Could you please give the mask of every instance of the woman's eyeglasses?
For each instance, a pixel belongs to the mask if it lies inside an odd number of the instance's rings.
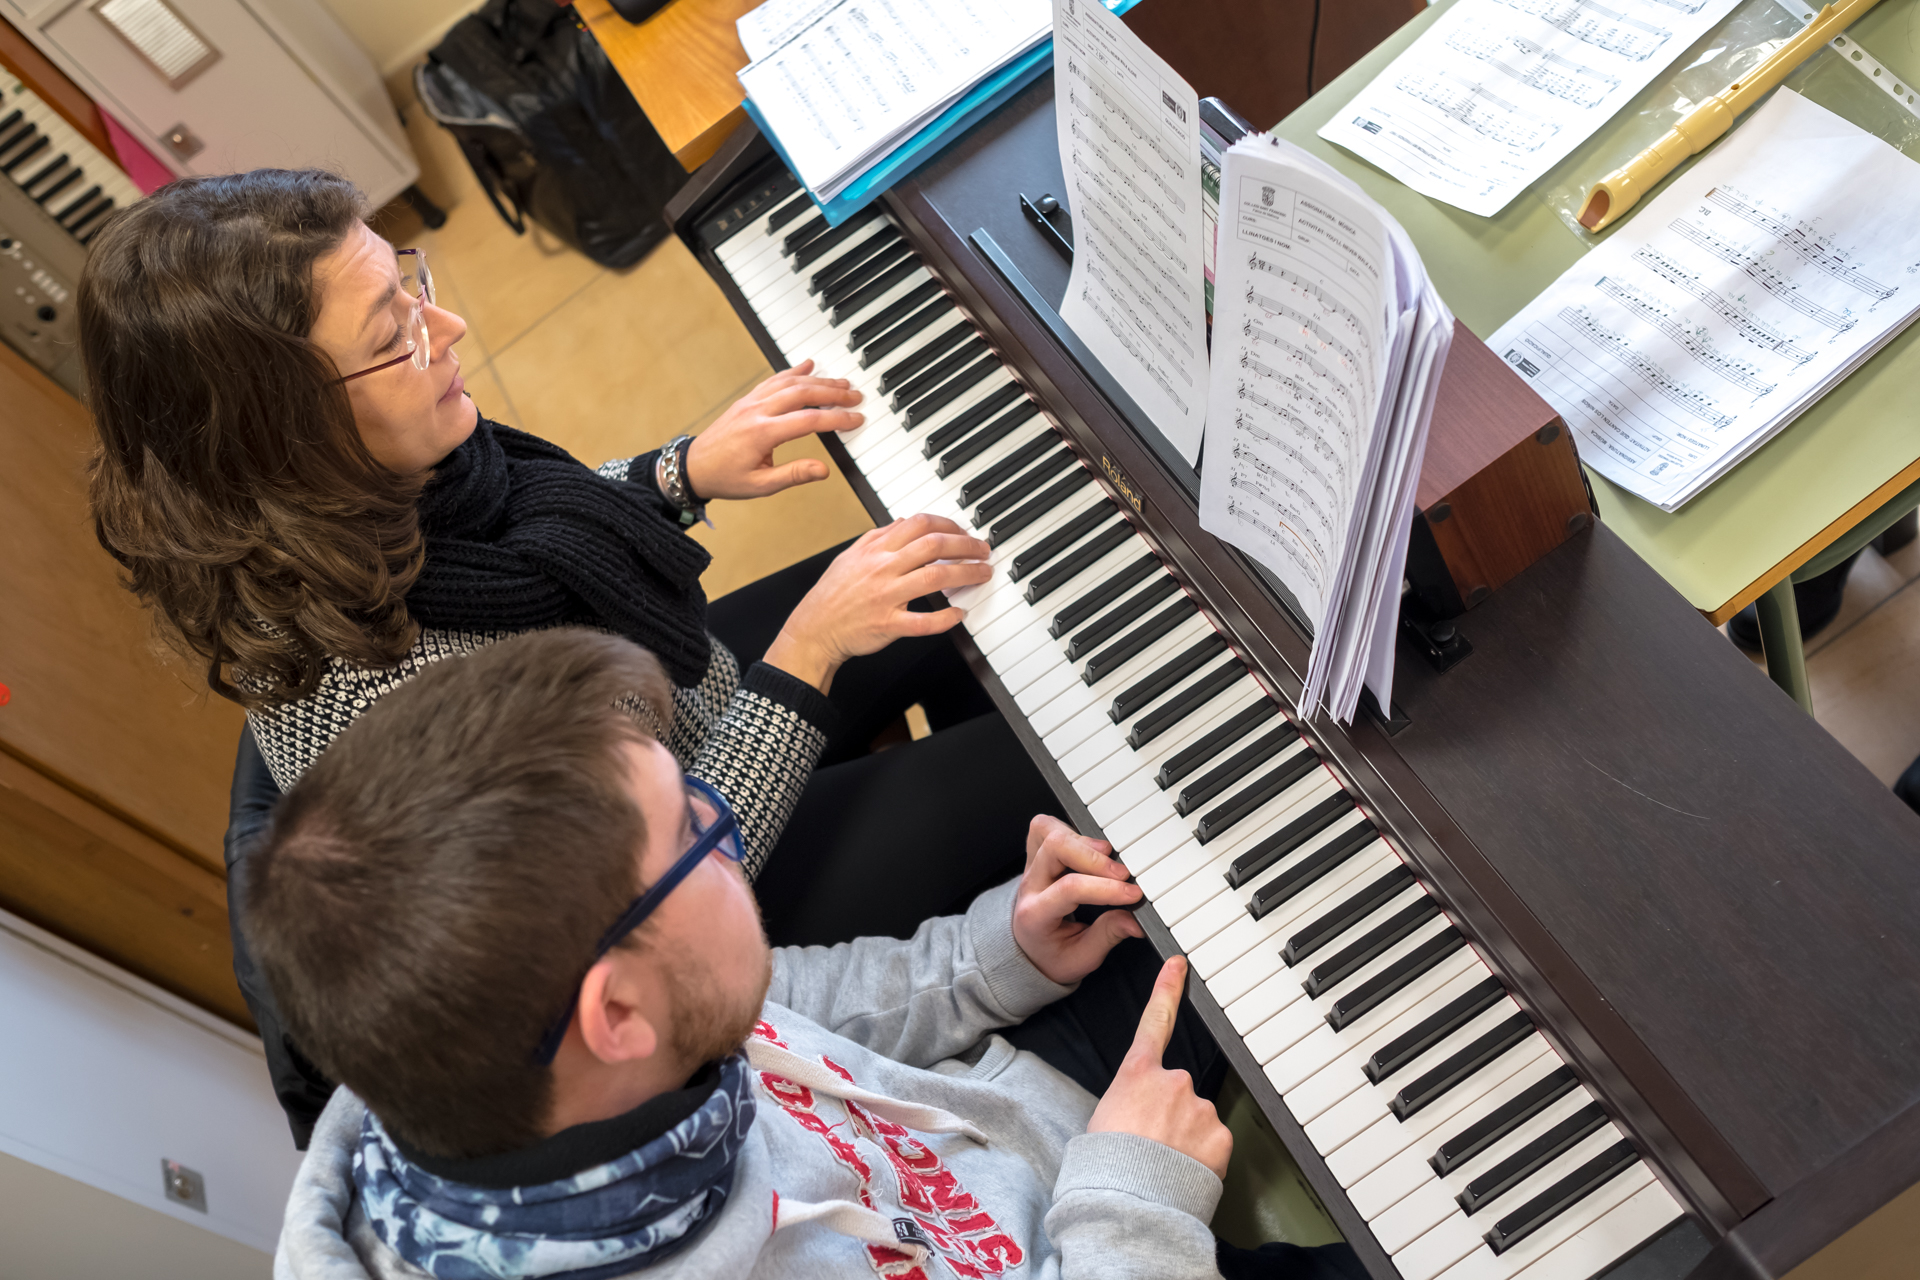
[[[432,280],[423,249],[403,249],[396,251],[400,276],[400,290],[414,302],[402,331],[405,349],[401,355],[340,379],[344,382],[367,376],[409,360],[421,371],[427,370],[431,362],[430,342],[424,311],[434,301]]]
[[[642,925],[667,895],[715,849],[732,862],[742,862],[744,854],[736,815],[726,800],[708,784],[691,776],[684,779],[694,839],[672,867],[631,905],[601,938],[590,966]],[[572,1020],[579,996],[579,984],[575,985],[565,1013],[547,1031],[536,1051],[534,1062],[550,1066]]]

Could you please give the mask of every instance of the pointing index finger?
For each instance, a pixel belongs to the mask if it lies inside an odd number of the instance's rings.
[[[1175,955],[1167,959],[1156,979],[1154,987],[1142,1015],[1129,1057],[1149,1057],[1154,1065],[1160,1065],[1171,1036],[1187,971],[1185,956]]]

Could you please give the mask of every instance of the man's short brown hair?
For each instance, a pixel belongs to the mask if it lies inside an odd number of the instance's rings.
[[[653,655],[627,641],[598,632],[563,628],[516,636],[467,657],[434,664],[382,700],[334,742],[280,804],[268,845],[256,857],[242,923],[293,1039],[320,1068],[358,1093],[401,1141],[429,1155],[472,1158],[537,1142],[550,1107],[551,1073],[532,1059],[545,1029],[560,1015],[607,929],[638,893],[636,862],[645,838],[642,816],[631,799],[619,745],[664,734],[672,713],[670,685]]]

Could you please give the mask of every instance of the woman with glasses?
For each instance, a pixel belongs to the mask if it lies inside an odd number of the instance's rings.
[[[591,471],[554,445],[481,416],[459,375],[463,320],[437,305],[425,252],[388,244],[364,223],[364,201],[347,181],[321,171],[267,171],[178,181],[118,215],[95,240],[79,293],[83,357],[99,439],[90,490],[99,537],[175,644],[201,667],[212,690],[246,706],[229,864],[276,799],[356,716],[427,663],[458,657],[511,634],[558,625],[595,625],[652,649],[675,682],[669,746],[686,770],[726,795],[775,941],[808,943],[910,931],[920,919],[950,910],[1012,867],[980,866],[979,848],[1017,849],[1028,818],[1056,802],[945,636],[960,611],[912,612],[909,601],[987,577],[986,546],[946,520],[912,516],[711,604],[699,585],[709,555],[685,533],[709,498],[750,499],[827,475],[814,459],[774,466],[775,446],[814,432],[858,426],[858,393],[803,366],[769,379],[697,436]],[[917,701],[940,732],[895,751],[867,754],[876,732]]]

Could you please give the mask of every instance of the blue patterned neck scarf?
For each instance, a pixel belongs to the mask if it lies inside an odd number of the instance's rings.
[[[551,1280],[600,1280],[645,1268],[677,1251],[723,1206],[731,1188],[735,1160],[756,1113],[745,1057],[736,1053],[720,1065],[718,1086],[703,1105],[671,1130],[629,1154],[552,1183],[503,1189],[484,1188],[445,1180],[407,1161],[369,1110],[351,1172],[361,1206],[378,1238],[407,1262],[441,1280],[508,1280],[511,1276]]]

